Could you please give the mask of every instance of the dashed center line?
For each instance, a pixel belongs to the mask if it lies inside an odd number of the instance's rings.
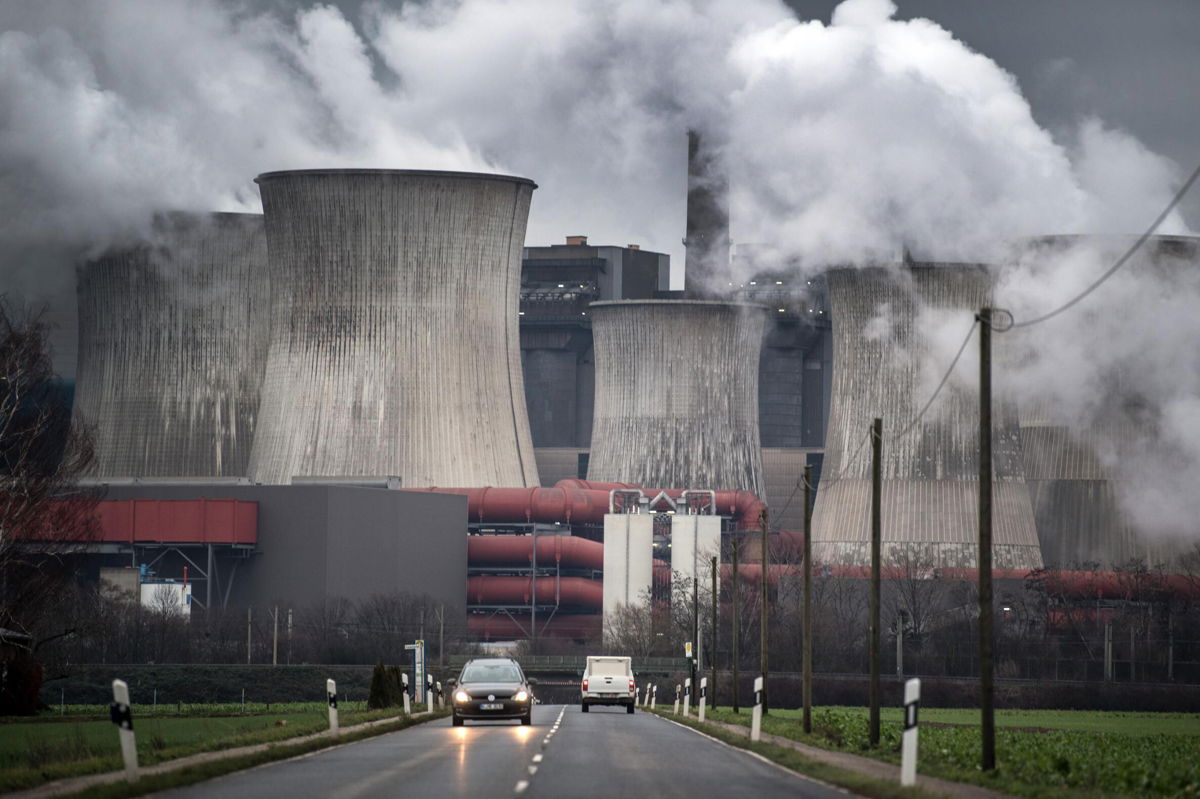
[[[550,730],[543,739],[542,744],[543,749],[549,744],[553,736],[560,726],[567,707],[563,706],[558,715]],[[527,768],[528,773],[531,777],[535,775],[539,769],[539,764],[543,762],[544,758],[544,754],[539,752],[533,755],[531,759],[531,763]],[[514,788],[514,794],[519,795],[525,792],[528,788],[530,784],[529,780],[524,779],[517,782]]]

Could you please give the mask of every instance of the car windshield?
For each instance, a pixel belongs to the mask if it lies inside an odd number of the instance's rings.
[[[466,666],[461,677],[461,682],[465,683],[478,682],[520,682],[520,675],[518,670],[514,665],[501,663],[499,664],[471,664]]]

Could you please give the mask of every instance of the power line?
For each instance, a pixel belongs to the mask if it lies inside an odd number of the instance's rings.
[[[1081,293],[1060,307],[1039,317],[1027,321],[1015,322],[1006,330],[1027,327],[1049,320],[1077,304],[1091,293],[1123,266],[1144,244],[1187,193],[1200,175],[1200,166],[1198,166],[1169,203],[1150,226],[1124,254],[1104,273]]]
[[[975,323],[977,319],[972,321],[966,336],[949,366],[945,372],[935,390],[921,409],[916,415],[901,431],[892,438],[892,442],[898,441],[912,430],[932,405],[941,392],[964,352],[975,331]]]

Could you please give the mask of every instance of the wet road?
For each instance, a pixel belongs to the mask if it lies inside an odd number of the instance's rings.
[[[159,795],[163,797],[263,797],[361,799],[372,797],[623,797],[778,797],[844,798],[847,794],[804,779],[739,750],[712,740],[680,726],[640,711],[631,716],[622,708],[595,708],[583,715],[577,705],[540,705],[535,708],[533,726],[522,726],[515,722],[469,722],[456,729],[445,719],[314,754],[241,772]]]

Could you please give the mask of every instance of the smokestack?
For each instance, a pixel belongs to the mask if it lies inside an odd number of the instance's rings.
[[[632,300],[594,303],[590,306],[595,344],[596,393],[592,442],[588,471],[588,480],[627,482],[650,487],[749,490],[763,497],[761,454],[758,419],[758,366],[766,309],[757,305],[682,300]]]
[[[264,203],[272,280],[272,327],[258,431],[250,464],[251,477],[263,483],[285,484],[294,476],[399,476],[403,486],[451,485],[538,486],[526,410],[519,349],[518,312],[521,252],[534,183],[528,179],[488,174],[386,170],[306,170],[263,174],[257,178]]]
[[[262,215],[171,213],[155,217],[151,240],[109,252],[80,268],[78,276],[79,322],[79,364],[74,411],[75,421],[94,426],[97,477],[245,476],[254,433],[267,340],[268,281],[266,247]]]
[[[728,182],[724,167],[720,164],[717,154],[704,144],[699,133],[691,130],[688,134],[688,178],[685,252],[685,296],[694,299],[715,299],[728,297],[730,293],[723,288],[728,284],[730,251],[728,205]]]
[[[882,521],[884,556],[915,557],[931,566],[975,567],[977,551],[978,398],[974,391],[960,391],[949,385],[916,427],[896,441],[900,428],[914,418],[925,399],[917,387],[924,349],[915,321],[920,304],[943,310],[974,311],[990,302],[991,280],[984,268],[965,266],[915,266],[901,274],[899,269],[833,269],[827,274],[829,297],[834,324],[834,375],[823,472],[827,481],[820,486],[813,516],[813,557],[820,562],[869,565],[871,487],[869,446],[864,444],[872,418],[884,418]],[[1024,480],[1016,409],[1012,402],[998,401],[994,409],[993,458],[994,566],[1004,569],[1031,569],[1043,566],[1030,499]],[[878,335],[881,309],[887,309],[887,333]]]

